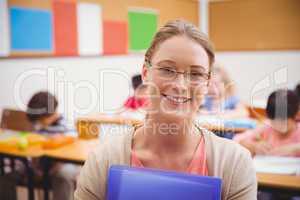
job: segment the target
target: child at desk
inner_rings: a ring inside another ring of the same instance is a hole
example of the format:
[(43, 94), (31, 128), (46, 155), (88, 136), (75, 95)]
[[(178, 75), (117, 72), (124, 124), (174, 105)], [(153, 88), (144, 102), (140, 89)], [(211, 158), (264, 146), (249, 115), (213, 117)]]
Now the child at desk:
[(234, 85), (228, 74), (225, 69), (218, 65), (219, 64), (214, 64), (212, 71), (211, 80), (210, 80), (208, 93), (202, 106), (200, 112), (206, 114), (218, 115), (222, 115), (222, 118), (230, 119), (235, 118), (241, 118), (248, 117), (248, 111), (247, 109), (235, 94)]
[(145, 97), (144, 98), (145, 88), (143, 84), (142, 86), (142, 78), (140, 74), (136, 74), (138, 75), (134, 75), (131, 80), (133, 89), (134, 91), (134, 95), (130, 97), (125, 101), (124, 105), (125, 111), (122, 112), (121, 115), (127, 117), (139, 119), (143, 119), (145, 114), (144, 114), (143, 110), (140, 109), (145, 108), (147, 101)]
[(134, 96), (129, 97), (124, 104), (124, 107), (127, 109), (135, 111), (140, 108), (144, 107), (146, 103), (146, 99), (139, 97), (139, 93), (140, 93), (143, 86), (142, 85), (142, 78), (140, 74), (133, 76), (131, 82), (132, 80), (132, 86), (134, 90)]
[[(298, 98), (300, 102), (300, 83), (296, 85), (295, 90), (294, 90), (298, 97)], [(300, 123), (300, 104), (299, 102), (299, 107), (296, 119), (298, 123), (299, 121)]]
[(263, 126), (236, 136), (234, 139), (242, 145), (249, 149), (253, 155), (268, 155), (287, 156), (291, 156), (300, 157), (300, 128), (299, 124), (295, 120), (298, 110), (299, 106), (299, 101), (297, 95), (293, 91), (289, 90), (282, 89), (274, 92), (270, 95), (268, 99), (266, 111), (269, 121)]
[[(31, 98), (27, 106), (27, 115), (28, 119), (32, 122), (35, 132), (43, 134), (51, 134), (67, 132), (68, 130), (66, 126), (63, 122), (63, 118), (57, 113), (58, 102), (55, 96), (48, 92), (38, 92)], [(53, 198), (56, 200), (72, 200), (75, 189), (76, 177), (79, 172), (79, 168), (77, 166), (70, 164), (64, 164), (52, 163), (50, 170), (50, 179), (53, 191)], [(6, 200), (16, 200), (16, 186), (18, 182), (23, 182), (23, 177), (26, 172), (22, 163), (17, 162), (15, 171), (0, 177), (0, 197)], [(40, 179), (42, 176), (41, 164), (41, 160), (33, 159), (31, 165), (33, 169), (35, 174), (35, 178)]]
[[(208, 89), (208, 93), (204, 100), (204, 104), (200, 108), (199, 112), (200, 116), (207, 115), (211, 116), (222, 123), (224, 120), (228, 120), (244, 118), (248, 117), (248, 111), (244, 104), (240, 101), (238, 97), (236, 96), (233, 82), (230, 78), (227, 72), (220, 65), (215, 63), (212, 69), (211, 79), (209, 85)], [(230, 139), (235, 135), (231, 132), (217, 132), (217, 135)]]

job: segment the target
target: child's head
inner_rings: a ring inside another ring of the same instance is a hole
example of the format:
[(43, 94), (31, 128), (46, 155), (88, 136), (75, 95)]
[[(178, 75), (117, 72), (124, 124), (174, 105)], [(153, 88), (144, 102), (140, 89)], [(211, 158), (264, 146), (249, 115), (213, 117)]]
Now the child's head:
[(291, 90), (281, 89), (276, 91), (275, 91), (269, 96), (267, 104), (266, 112), (269, 119), (271, 119), (271, 124), (274, 129), (281, 133), (288, 133), (294, 126), (296, 122), (295, 119), (298, 109), (299, 105), (299, 101), (297, 95)]
[(136, 74), (138, 75), (134, 75), (131, 80), (133, 89), (136, 90), (142, 83), (142, 78), (140, 74)]
[(295, 87), (295, 92), (297, 95), (300, 101), (300, 83), (296, 85), (298, 86)]
[(230, 96), (234, 94), (234, 88), (232, 83), (233, 83), (225, 69), (219, 64), (218, 63), (214, 63), (212, 70), (212, 74), (210, 82), (210, 86), (209, 88), (208, 95), (210, 95), (215, 98), (225, 98)]
[(134, 75), (131, 80), (132, 82), (132, 86), (134, 90), (134, 93), (135, 97), (139, 98), (143, 98), (143, 96), (145, 92), (145, 85), (141, 84), (143, 83), (142, 80), (142, 76), (139, 74), (135, 75)]
[(48, 126), (57, 120), (58, 116), (56, 112), (57, 106), (58, 106), (58, 102), (55, 96), (48, 92), (44, 91), (36, 93), (32, 96), (28, 103), (27, 108), (27, 116), (29, 120), (33, 123), (39, 123), (43, 125), (44, 126)]

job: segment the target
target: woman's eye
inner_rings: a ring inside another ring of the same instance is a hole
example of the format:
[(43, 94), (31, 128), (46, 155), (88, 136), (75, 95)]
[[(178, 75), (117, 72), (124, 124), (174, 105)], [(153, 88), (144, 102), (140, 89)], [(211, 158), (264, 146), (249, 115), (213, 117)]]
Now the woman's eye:
[(175, 71), (175, 70), (168, 68), (161, 68), (162, 71), (168, 73), (174, 73)]
[(204, 75), (201, 73), (197, 72), (193, 72), (192, 71), (191, 76), (198, 77), (202, 77)]

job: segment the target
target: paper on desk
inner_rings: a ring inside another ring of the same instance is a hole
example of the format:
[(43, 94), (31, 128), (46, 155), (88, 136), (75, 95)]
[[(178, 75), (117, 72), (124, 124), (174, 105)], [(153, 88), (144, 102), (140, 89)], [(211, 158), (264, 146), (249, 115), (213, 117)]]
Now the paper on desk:
[(267, 156), (255, 156), (253, 160), (257, 172), (266, 173), (270, 173), (288, 175), (300, 175), (300, 158), (290, 157)]
[(242, 128), (251, 129), (256, 127), (256, 121), (248, 118), (232, 119), (225, 119), (219, 116), (214, 116), (205, 115), (201, 116), (198, 116), (196, 119), (197, 123), (202, 124), (209, 124), (217, 126), (223, 126), (227, 128)]

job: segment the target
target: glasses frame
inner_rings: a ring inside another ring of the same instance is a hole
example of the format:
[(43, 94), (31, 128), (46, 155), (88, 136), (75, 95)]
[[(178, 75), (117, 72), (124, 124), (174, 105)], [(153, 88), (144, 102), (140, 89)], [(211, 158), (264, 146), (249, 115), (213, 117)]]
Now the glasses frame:
[[(186, 80), (185, 76), (189, 73), (187, 72), (179, 72), (174, 70), (175, 75), (176, 73), (175, 77), (171, 80), (175, 80), (178, 76), (179, 74), (183, 74), (184, 76), (185, 82)], [(146, 61), (145, 64), (147, 68), (149, 68), (159, 70), (159, 68), (153, 67), (154, 66), (150, 63), (152, 62)], [(206, 86), (209, 86), (209, 81), (211, 78), (211, 71), (210, 69), (208, 73), (205, 73), (207, 76), (208, 77), (206, 81), (207, 81)], [(194, 83), (195, 85), (199, 85), (202, 83)], [(193, 81), (192, 83), (189, 79), (189, 83), (193, 84)]]

